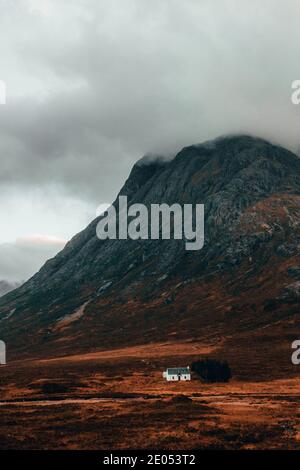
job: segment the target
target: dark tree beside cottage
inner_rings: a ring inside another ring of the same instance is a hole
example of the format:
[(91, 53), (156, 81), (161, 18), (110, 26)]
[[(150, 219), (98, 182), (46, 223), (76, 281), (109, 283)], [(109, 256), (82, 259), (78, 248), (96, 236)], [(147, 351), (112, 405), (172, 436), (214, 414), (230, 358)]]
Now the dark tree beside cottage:
[(217, 360), (211, 359), (204, 359), (206, 360), (201, 360), (193, 362), (191, 366), (191, 370), (196, 374), (204, 381), (208, 383), (221, 382), (228, 382), (232, 376), (231, 370), (227, 361), (222, 362)]

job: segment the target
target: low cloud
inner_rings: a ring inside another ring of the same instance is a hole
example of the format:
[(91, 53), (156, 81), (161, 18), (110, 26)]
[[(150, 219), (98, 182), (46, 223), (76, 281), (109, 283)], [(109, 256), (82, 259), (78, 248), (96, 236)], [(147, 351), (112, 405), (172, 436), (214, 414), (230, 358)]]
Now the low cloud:
[[(31, 262), (28, 252), (12, 241), (28, 233), (42, 233), (45, 222), (42, 213), (52, 216), (47, 232), (65, 240), (74, 234), (86, 217), (79, 217), (80, 223), (70, 224), (70, 216), (77, 218), (78, 210), (62, 218), (57, 202), (65, 209), (70, 199), (81, 200), (81, 212), (87, 206), (95, 208), (101, 203), (112, 202), (135, 162), (144, 155), (172, 155), (183, 146), (211, 139), (229, 133), (248, 133), (270, 139), (293, 149), (299, 148), (300, 107), (291, 104), (291, 82), (299, 77), (298, 53), (300, 48), (300, 31), (299, 26), (300, 4), (298, 0), (215, 0), (164, 0), (100, 0), (17, 0), (1, 3), (0, 29), (4, 39), (0, 44), (1, 67), (0, 78), (7, 84), (7, 104), (0, 107), (0, 150), (1, 160), (0, 183), (1, 207), (11, 207), (11, 211), (0, 210), (6, 235), (0, 233), (0, 241), (10, 241), (12, 245), (0, 245), (0, 265), (3, 275), (14, 279), (28, 277), (44, 259), (44, 251), (35, 251)], [(31, 201), (34, 190), (45, 197), (34, 214), (30, 204), (24, 205), (25, 200)], [(89, 222), (95, 213), (89, 209)], [(25, 233), (19, 222), (27, 224)], [(21, 261), (18, 273), (18, 255)]]
[(44, 185), (52, 181), (63, 186), (67, 190), (96, 202), (113, 199), (133, 163), (146, 152), (174, 152), (184, 145), (216, 137), (220, 134), (246, 132), (274, 139), (290, 147), (299, 147), (300, 110), (291, 104), (291, 81), (300, 77), (297, 60), (300, 43), (298, 20), (300, 5), (297, 0), (255, 0), (250, 3), (245, 0), (201, 1), (158, 0), (80, 1), (69, 2), (34, 0), (16, 0), (13, 6), (5, 2), (0, 22), (1, 32), (7, 38), (0, 46), (3, 78), (7, 81), (8, 103), (0, 112), (1, 181), (15, 184)]
[(31, 234), (33, 235), (28, 235), (23, 237), (17, 238), (16, 243), (17, 245), (22, 246), (42, 246), (49, 247), (51, 248), (56, 246), (62, 248), (64, 247), (68, 240), (64, 240), (54, 236), (37, 234)]

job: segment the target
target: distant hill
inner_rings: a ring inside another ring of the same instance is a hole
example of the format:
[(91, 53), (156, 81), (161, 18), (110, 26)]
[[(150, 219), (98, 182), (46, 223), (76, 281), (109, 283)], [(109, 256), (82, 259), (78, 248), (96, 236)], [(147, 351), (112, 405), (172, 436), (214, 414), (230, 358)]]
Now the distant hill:
[(6, 294), (22, 285), (22, 282), (11, 282), (4, 280), (0, 280), (0, 297), (1, 297)]

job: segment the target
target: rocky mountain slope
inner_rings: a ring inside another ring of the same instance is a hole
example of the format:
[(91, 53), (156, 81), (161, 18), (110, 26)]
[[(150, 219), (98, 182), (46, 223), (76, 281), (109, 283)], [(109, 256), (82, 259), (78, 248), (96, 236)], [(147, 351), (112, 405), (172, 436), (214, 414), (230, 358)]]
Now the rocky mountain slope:
[(129, 344), (176, 340), (184, 338), (226, 343), (233, 352), (238, 336), (241, 347), (246, 347), (251, 338), (264, 348), (261, 332), (280, 342), (279, 349), (288, 348), (299, 314), (300, 284), (300, 159), (290, 151), (260, 139), (247, 136), (229, 136), (205, 143), (184, 148), (169, 162), (158, 158), (138, 161), (119, 194), (128, 196), (128, 203), (142, 203), (149, 207), (151, 203), (205, 203), (205, 245), (201, 251), (185, 251), (185, 240), (112, 240), (100, 241), (96, 236), (97, 219), (70, 241), (62, 252), (46, 263), (38, 273), (21, 287), (0, 300), (0, 336), (11, 345), (12, 355), (37, 353), (41, 355), (90, 350)]

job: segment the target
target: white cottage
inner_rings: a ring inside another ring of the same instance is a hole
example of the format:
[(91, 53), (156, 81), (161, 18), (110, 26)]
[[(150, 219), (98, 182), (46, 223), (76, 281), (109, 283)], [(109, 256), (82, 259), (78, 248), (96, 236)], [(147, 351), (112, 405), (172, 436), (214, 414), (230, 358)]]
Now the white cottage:
[(168, 381), (178, 381), (182, 380), (183, 381), (187, 381), (191, 380), (191, 374), (189, 366), (185, 367), (173, 368), (167, 368), (163, 373), (163, 378), (164, 378)]

